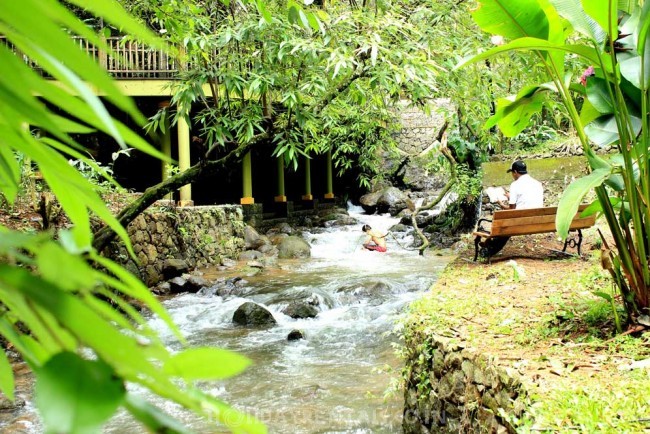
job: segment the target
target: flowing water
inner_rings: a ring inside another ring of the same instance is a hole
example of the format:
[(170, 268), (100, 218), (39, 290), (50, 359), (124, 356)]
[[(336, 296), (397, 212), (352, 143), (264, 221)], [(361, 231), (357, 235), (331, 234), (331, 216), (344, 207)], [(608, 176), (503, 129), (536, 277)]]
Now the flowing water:
[[(246, 355), (255, 363), (242, 374), (231, 380), (207, 386), (207, 390), (219, 398), (265, 422), (272, 433), (401, 433), (402, 392), (385, 397), (385, 392), (398, 375), (400, 364), (393, 347), (396, 341), (394, 329), (405, 306), (429, 287), (449, 259), (428, 252), (425, 257), (401, 248), (392, 238), (388, 237), (388, 253), (367, 252), (360, 247), (365, 236), (360, 230), (361, 224), (366, 223), (383, 232), (397, 222), (393, 217), (363, 215), (361, 208), (352, 208), (350, 214), (361, 221), (358, 225), (305, 235), (312, 247), (312, 259), (280, 262), (280, 268), (265, 270), (260, 276), (249, 278), (243, 289), (245, 296), (220, 297), (216, 295), (185, 294), (166, 301), (165, 305), (191, 345), (225, 347)], [(263, 329), (245, 329), (232, 325), (233, 312), (245, 301), (254, 301), (267, 307), (278, 321), (278, 325)], [(291, 300), (318, 300), (320, 312), (315, 319), (293, 319), (281, 313)], [(223, 432), (174, 407), (153, 401), (199, 432)], [(104, 432), (139, 432), (138, 426), (122, 415), (113, 420)], [(301, 329), (306, 339), (289, 342), (286, 337), (292, 329)], [(151, 322), (174, 346), (172, 337), (161, 322)], [(205, 269), (206, 277), (219, 277), (218, 271)]]

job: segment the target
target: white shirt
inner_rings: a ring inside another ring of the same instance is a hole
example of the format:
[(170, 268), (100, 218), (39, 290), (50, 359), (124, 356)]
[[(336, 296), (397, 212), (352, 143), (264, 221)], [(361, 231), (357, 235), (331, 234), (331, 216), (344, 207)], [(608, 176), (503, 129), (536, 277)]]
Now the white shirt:
[(511, 184), (510, 189), (509, 204), (511, 205), (516, 204), (516, 209), (537, 208), (543, 207), (543, 187), (541, 183), (527, 174), (523, 174)]

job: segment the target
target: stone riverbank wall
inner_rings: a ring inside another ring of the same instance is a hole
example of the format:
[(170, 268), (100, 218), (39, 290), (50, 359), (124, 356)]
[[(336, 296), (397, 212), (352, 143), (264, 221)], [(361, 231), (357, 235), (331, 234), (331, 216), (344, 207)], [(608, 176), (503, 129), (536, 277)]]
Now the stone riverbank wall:
[(528, 401), (526, 392), (516, 373), (500, 367), (491, 359), (463, 346), (458, 340), (426, 333), (414, 333), (406, 338), (406, 352), (405, 405), (402, 431), (407, 434), (452, 433), (516, 433), (514, 423), (523, 413)]
[(219, 264), (223, 257), (236, 259), (244, 247), (244, 225), (242, 207), (237, 205), (224, 205), (222, 206), (202, 206), (183, 208), (159, 208), (153, 207), (138, 216), (127, 228), (138, 261), (129, 258), (124, 246), (116, 243), (111, 246), (108, 256), (125, 265), (127, 269), (139, 276), (148, 286), (152, 286), (162, 280), (162, 271), (166, 261), (170, 259), (184, 260), (191, 268), (202, 267), (212, 264)]

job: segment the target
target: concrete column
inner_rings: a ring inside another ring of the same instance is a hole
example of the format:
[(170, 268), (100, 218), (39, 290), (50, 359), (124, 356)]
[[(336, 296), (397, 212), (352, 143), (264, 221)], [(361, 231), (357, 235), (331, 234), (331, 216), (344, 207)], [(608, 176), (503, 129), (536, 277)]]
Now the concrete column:
[(243, 193), (242, 197), (240, 200), (240, 204), (245, 205), (249, 205), (254, 204), (254, 200), (252, 192), (252, 168), (251, 153), (249, 150), (244, 156), (242, 162), (242, 171)]
[(284, 156), (278, 156), (276, 160), (277, 162), (277, 195), (274, 199), (275, 202), (283, 202), (281, 203), (287, 202), (287, 198), (285, 194), (285, 186), (284, 171), (285, 167), (284, 162)]
[(326, 192), (324, 196), (325, 199), (334, 199), (333, 184), (333, 177), (332, 173), (333, 169), (332, 164), (332, 154), (330, 149), (326, 156)]
[(305, 155), (304, 159), (305, 169), (305, 193), (302, 197), (302, 200), (309, 201), (313, 200), (313, 198), (311, 187), (311, 159)]
[[(190, 129), (189, 125), (184, 117), (180, 117), (177, 124), (178, 148), (178, 159), (180, 172), (187, 170), (190, 166)], [(180, 199), (179, 206), (193, 206), (193, 202), (191, 196), (191, 185), (189, 184), (180, 188)]]

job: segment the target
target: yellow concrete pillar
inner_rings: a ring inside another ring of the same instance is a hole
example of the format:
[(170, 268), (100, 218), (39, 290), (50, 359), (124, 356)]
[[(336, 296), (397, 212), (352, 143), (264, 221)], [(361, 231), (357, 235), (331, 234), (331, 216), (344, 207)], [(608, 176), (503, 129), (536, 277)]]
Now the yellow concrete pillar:
[(243, 192), (242, 198), (240, 200), (240, 204), (245, 205), (250, 205), (255, 203), (252, 192), (252, 164), (251, 153), (249, 150), (244, 156), (242, 162), (242, 170)]
[(285, 188), (284, 171), (285, 167), (284, 162), (284, 156), (278, 156), (276, 160), (277, 162), (277, 196), (273, 197), (275, 202), (283, 202), (281, 203), (287, 202), (287, 198), (285, 194)]
[(324, 196), (325, 199), (334, 199), (333, 184), (333, 178), (332, 155), (331, 150), (328, 150), (326, 157), (326, 192)]
[[(180, 117), (177, 124), (178, 148), (178, 160), (180, 173), (190, 168), (190, 128), (187, 121), (184, 117)], [(189, 184), (180, 188), (180, 199), (179, 206), (193, 206), (193, 202), (191, 196), (191, 185)]]
[(304, 157), (305, 171), (305, 194), (301, 196), (303, 200), (309, 201), (313, 200), (313, 197), (311, 187), (311, 159), (307, 156)]
[[(161, 152), (171, 161), (171, 134), (168, 113), (165, 113), (162, 121), (164, 130), (161, 139)], [(161, 163), (161, 179), (164, 181), (169, 178), (171, 165), (168, 161), (163, 160)], [(170, 101), (163, 101), (157, 106), (161, 109), (166, 109), (170, 106)], [(172, 200), (172, 193), (165, 196), (165, 200)]]

